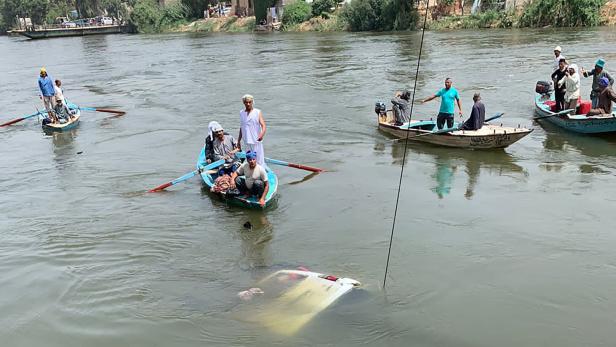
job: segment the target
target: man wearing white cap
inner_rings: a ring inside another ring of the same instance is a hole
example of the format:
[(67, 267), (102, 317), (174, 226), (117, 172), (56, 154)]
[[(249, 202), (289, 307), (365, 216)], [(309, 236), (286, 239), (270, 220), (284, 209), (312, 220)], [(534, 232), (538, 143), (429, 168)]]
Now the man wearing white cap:
[(562, 50), (563, 49), (559, 46), (556, 46), (554, 49), (554, 53), (555, 57), (553, 62), (552, 71), (553, 72), (559, 69), (559, 65), (560, 59), (564, 59), (566, 57), (565, 56), (561, 54)]
[(241, 146), (242, 139), (248, 150), (256, 153), (257, 163), (266, 169), (263, 145), (262, 142), (266, 132), (266, 127), (264, 119), (260, 110), (253, 107), (254, 100), (253, 96), (247, 94), (242, 97), (242, 100), (245, 106), (245, 109), (240, 111), (240, 131), (238, 137), (238, 146)]

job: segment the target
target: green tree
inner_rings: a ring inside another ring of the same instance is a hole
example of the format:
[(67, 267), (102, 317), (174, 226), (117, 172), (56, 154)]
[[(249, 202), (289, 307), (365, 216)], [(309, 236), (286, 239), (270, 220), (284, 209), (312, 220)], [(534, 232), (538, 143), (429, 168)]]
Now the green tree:
[(75, 0), (75, 4), (80, 18), (89, 18), (94, 17), (102, 13), (102, 8), (100, 0)]
[(4, 0), (2, 8), (2, 15), (6, 22), (7, 27), (16, 24), (16, 16), (23, 17), (28, 17), (32, 19), (33, 23), (40, 24), (44, 23), (48, 12), (49, 4), (48, 0)]
[(312, 16), (315, 17), (320, 16), (324, 13), (330, 13), (332, 9), (336, 7), (338, 2), (337, 0), (314, 0), (312, 4)]
[(540, 27), (547, 26), (567, 27), (580, 26), (596, 26), (601, 24), (601, 17), (600, 13), (601, 7), (605, 4), (605, 0), (535, 0), (525, 6), (524, 11), (520, 19), (520, 26)]
[(256, 23), (259, 23), (267, 18), (267, 12), (269, 7), (273, 7), (275, 4), (275, 0), (254, 0), (254, 8)]
[(311, 14), (311, 5), (307, 3), (303, 0), (297, 0), (285, 6), (282, 19), (283, 25), (287, 26), (301, 23), (309, 19)]

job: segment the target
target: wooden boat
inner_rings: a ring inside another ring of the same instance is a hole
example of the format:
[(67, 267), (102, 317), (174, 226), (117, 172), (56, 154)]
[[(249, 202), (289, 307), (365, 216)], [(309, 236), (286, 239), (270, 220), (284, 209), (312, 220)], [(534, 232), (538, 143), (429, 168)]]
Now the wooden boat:
[[(48, 124), (42, 123), (42, 129), (46, 132), (58, 132), (67, 131), (73, 129), (79, 125), (80, 119), (80, 109), (73, 104), (69, 104), (69, 109), (76, 111), (72, 119), (65, 123), (53, 123), (55, 124), (49, 123)], [(40, 114), (45, 115), (48, 113), (45, 111)]]
[[(378, 117), (378, 129), (401, 139), (407, 139), (411, 141), (423, 142), (442, 146), (462, 148), (481, 149), (504, 148), (516, 142), (527, 135), (532, 132), (533, 129), (506, 127), (489, 124), (485, 124), (480, 130), (456, 130), (449, 132), (435, 132), (437, 129), (436, 121), (430, 120), (413, 120), (400, 126), (393, 125), (391, 122), (393, 115), (390, 109), (386, 116), (382, 115)], [(460, 125), (455, 122), (454, 128)]]
[(569, 115), (567, 114), (558, 114), (555, 109), (554, 93), (545, 94), (536, 93), (535, 98), (535, 120), (548, 122), (565, 129), (573, 132), (589, 134), (596, 134), (616, 132), (616, 115), (614, 111), (610, 114), (591, 116), (588, 117), (585, 115), (588, 110), (588, 100), (580, 100), (576, 113), (584, 113), (582, 114)]
[[(256, 197), (252, 197), (246, 198), (242, 196), (234, 196), (230, 197), (223, 193), (219, 194), (223, 199), (231, 203), (250, 208), (265, 208), (271, 203), (277, 192), (278, 184), (278, 179), (275, 173), (267, 167), (266, 172), (268, 176), (269, 190), (265, 198), (265, 206), (262, 207)], [(215, 181), (218, 176), (218, 168), (206, 171), (202, 171), (201, 174), (203, 181), (210, 189), (214, 186)], [(197, 168), (204, 168), (207, 164), (205, 158), (205, 148), (202, 148), (197, 163)]]

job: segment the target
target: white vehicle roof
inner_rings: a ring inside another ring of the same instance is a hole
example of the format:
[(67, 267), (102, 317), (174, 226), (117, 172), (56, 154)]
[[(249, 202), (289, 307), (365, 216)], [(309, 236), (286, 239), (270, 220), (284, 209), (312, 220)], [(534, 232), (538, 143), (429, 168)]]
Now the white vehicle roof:
[(293, 335), (320, 312), (327, 308), (343, 295), (348, 293), (354, 288), (360, 286), (360, 282), (350, 278), (340, 278), (315, 272), (296, 270), (280, 270), (259, 281), (257, 285), (261, 291), (251, 299), (258, 308), (255, 312), (242, 316), (247, 320), (263, 325), (273, 332), (283, 335)]

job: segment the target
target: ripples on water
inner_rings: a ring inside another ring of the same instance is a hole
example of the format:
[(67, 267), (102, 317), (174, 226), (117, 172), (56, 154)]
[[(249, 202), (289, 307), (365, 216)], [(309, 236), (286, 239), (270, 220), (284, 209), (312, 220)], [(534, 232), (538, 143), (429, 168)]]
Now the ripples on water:
[[(386, 293), (380, 290), (404, 145), (376, 131), (372, 108), (376, 100), (388, 101), (395, 90), (413, 87), (419, 33), (406, 34), (124, 35), (36, 41), (1, 38), (1, 72), (2, 120), (33, 112), (38, 105), (36, 83), (38, 68), (44, 64), (53, 77), (63, 79), (66, 97), (80, 105), (116, 108), (128, 111), (125, 117), (106, 118), (106, 114), (84, 113), (80, 127), (67, 134), (44, 135), (34, 119), (1, 130), (0, 221), (0, 338), (11, 346), (156, 345), (399, 345), (432, 346), (609, 345), (613, 339), (614, 237), (611, 233), (616, 143), (612, 137), (577, 136), (531, 123), (533, 86), (549, 72), (552, 45), (563, 44), (567, 58), (589, 68), (599, 52), (612, 65), (616, 55), (610, 44), (616, 38), (611, 30), (427, 32), (416, 98), (426, 97), (440, 88), (445, 77), (453, 77), (467, 112), (473, 93), (480, 90), (489, 112), (505, 111), (504, 124), (536, 127), (532, 134), (504, 151), (474, 152), (409, 144)], [(210, 196), (195, 179), (158, 194), (144, 194), (145, 190), (193, 170), (208, 122), (215, 119), (236, 135), (241, 95), (253, 93), (267, 120), (266, 152), (270, 157), (326, 168), (329, 172), (316, 176), (286, 168), (277, 168), (281, 184), (276, 204), (265, 213), (235, 209)], [(237, 294), (274, 270), (299, 266), (360, 280), (365, 288), (341, 300), (292, 338), (278, 337), (237, 316)], [(415, 113), (425, 118), (434, 116), (438, 103), (415, 106)], [(252, 232), (242, 227), (247, 220), (253, 225)], [(583, 80), (586, 94), (591, 80)]]

